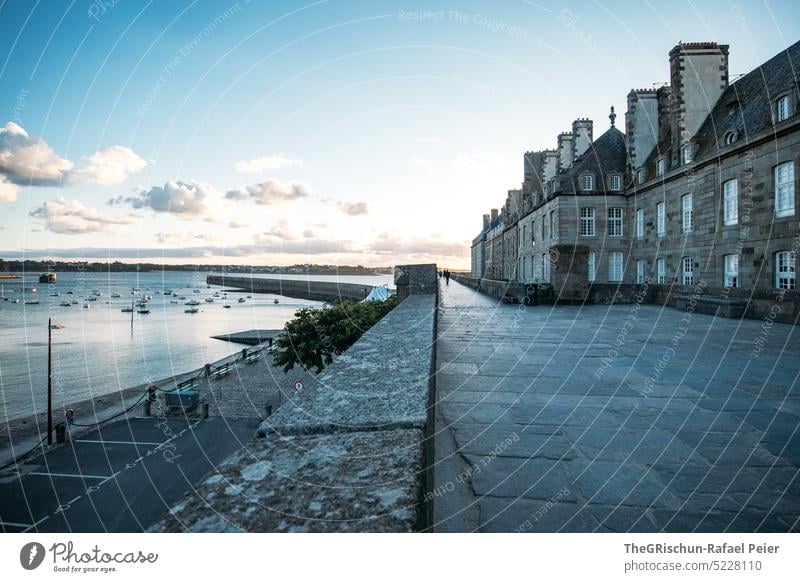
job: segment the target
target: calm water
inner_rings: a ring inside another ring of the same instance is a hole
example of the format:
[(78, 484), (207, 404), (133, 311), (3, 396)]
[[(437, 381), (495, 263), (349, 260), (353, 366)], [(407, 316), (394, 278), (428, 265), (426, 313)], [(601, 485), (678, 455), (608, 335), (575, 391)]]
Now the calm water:
[[(203, 301), (219, 288), (206, 289), (205, 273), (157, 272), (139, 274), (59, 273), (57, 284), (38, 284), (38, 274), (19, 279), (2, 281), (4, 297), (19, 299), (20, 303), (0, 300), (0, 420), (28, 415), (46, 408), (47, 364), (47, 317), (64, 328), (53, 330), (54, 398), (57, 404), (105, 394), (196, 369), (240, 350), (243, 346), (213, 339), (209, 336), (251, 329), (281, 329), (299, 307), (319, 304), (311, 301), (283, 297), (276, 306), (273, 295), (256, 294), (244, 303), (237, 303), (244, 293), (229, 293), (231, 309), (223, 309), (223, 298), (209, 304)], [(134, 331), (131, 336), (131, 313), (121, 313), (121, 308), (130, 306), (133, 286), (151, 295), (150, 314), (133, 313)], [(289, 278), (377, 284), (390, 283), (391, 276), (360, 277), (355, 276), (285, 276)], [(184, 301), (164, 294), (166, 288), (202, 303), (198, 314), (186, 314)], [(95, 290), (103, 294), (90, 303), (87, 299)], [(39, 299), (40, 305), (25, 305), (24, 300)], [(60, 302), (77, 300), (79, 304), (63, 307)], [(111, 293), (118, 293), (122, 297), (112, 298)], [(36, 287), (39, 291), (32, 293), (29, 287)]]

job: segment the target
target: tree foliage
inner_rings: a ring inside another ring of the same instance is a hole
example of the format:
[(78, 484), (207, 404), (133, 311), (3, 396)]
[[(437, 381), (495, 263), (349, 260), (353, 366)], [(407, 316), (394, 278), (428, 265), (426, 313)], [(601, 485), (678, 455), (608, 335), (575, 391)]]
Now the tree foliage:
[(391, 296), (388, 300), (363, 303), (354, 303), (344, 302), (319, 309), (313, 308), (303, 308), (295, 313), (295, 318), (287, 323), (282, 332), (275, 340), (274, 364), (282, 366), (286, 373), (297, 365), (307, 370), (312, 370), (318, 373), (333, 361), (333, 356), (342, 353), (360, 338), (363, 333), (378, 321), (396, 305), (396, 299)]

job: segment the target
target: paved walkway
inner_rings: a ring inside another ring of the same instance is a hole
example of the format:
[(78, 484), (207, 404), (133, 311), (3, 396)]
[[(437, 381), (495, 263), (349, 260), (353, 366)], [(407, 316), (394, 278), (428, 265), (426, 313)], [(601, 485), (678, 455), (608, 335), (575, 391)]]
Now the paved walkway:
[(756, 320), (737, 321), (646, 305), (563, 307), (502, 305), (453, 281), (443, 286), (437, 350), (436, 462), (433, 497), (435, 531), (678, 531), (745, 532), (760, 531), (800, 531), (800, 329)]

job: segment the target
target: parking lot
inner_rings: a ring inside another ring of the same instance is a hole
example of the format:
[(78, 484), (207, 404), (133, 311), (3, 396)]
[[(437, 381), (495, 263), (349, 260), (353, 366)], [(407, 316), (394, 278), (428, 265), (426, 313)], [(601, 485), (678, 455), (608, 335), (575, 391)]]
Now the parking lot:
[(126, 419), (100, 427), (69, 442), (0, 472), (0, 532), (140, 532), (150, 526), (183, 494), (198, 480), (234, 451), (240, 448), (252, 438), (259, 419), (196, 419), (151, 417)]

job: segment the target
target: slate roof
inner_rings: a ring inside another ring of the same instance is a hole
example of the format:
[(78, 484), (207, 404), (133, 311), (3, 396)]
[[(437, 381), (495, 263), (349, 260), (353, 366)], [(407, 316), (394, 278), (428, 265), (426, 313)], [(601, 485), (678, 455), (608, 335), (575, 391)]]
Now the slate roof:
[(699, 158), (708, 154), (713, 155), (725, 147), (725, 136), (732, 131), (738, 133), (738, 139), (743, 140), (750, 136), (774, 126), (772, 117), (775, 99), (782, 94), (791, 90), (797, 91), (797, 83), (800, 76), (800, 42), (797, 42), (728, 86), (699, 130), (695, 137), (698, 147), (695, 158)]
[(627, 157), (627, 149), (625, 135), (615, 127), (611, 127), (594, 141), (587, 151), (577, 158), (570, 168), (559, 175), (560, 185), (558, 190), (568, 193), (581, 193), (580, 186), (580, 176), (584, 174), (592, 174), (594, 178), (595, 192), (601, 192), (605, 191), (608, 176), (615, 173), (624, 175)]

